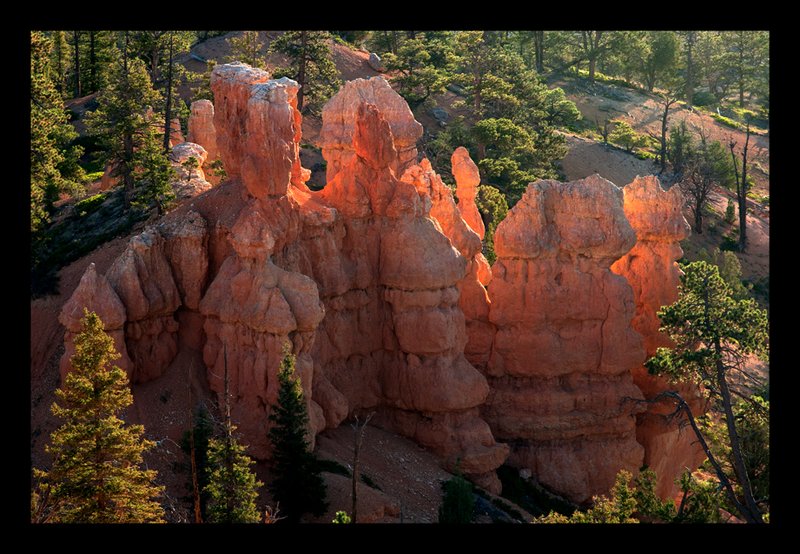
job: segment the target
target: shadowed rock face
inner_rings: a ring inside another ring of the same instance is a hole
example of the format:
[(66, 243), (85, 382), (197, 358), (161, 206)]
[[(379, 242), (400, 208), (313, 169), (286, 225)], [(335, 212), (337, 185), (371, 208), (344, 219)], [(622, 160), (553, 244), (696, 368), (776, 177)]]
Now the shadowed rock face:
[(310, 435), (340, 425), (347, 417), (375, 410), (374, 422), (413, 438), (493, 493), (501, 488), (494, 470), (508, 458), (519, 467), (530, 467), (540, 481), (579, 502), (607, 490), (620, 467), (636, 471), (643, 461), (643, 448), (636, 440), (636, 415), (642, 395), (630, 375), (645, 360), (641, 336), (630, 326), (635, 313), (634, 293), (626, 280), (608, 268), (636, 244), (636, 234), (626, 219), (620, 189), (597, 176), (566, 184), (549, 181), (534, 183), (497, 230), (495, 241), (498, 262), (490, 269), (481, 252), (482, 223), (474, 201), (480, 175), (463, 148), (452, 155), (459, 203), (427, 160), (417, 161), (416, 142), (423, 132), (403, 100), (380, 78), (351, 81), (324, 107), (321, 135), (329, 182), (319, 193), (304, 186), (308, 173), (299, 163), (301, 117), (296, 108), (297, 84), (288, 79), (270, 80), (267, 73), (242, 64), (217, 65), (210, 78), (217, 105), (195, 110), (207, 120), (213, 111), (217, 151), (231, 179), (164, 217), (160, 224), (135, 237), (104, 278), (90, 267), (61, 315), (69, 342), (82, 305), (95, 306), (128, 361), (134, 383), (159, 378), (181, 349), (201, 350), (211, 391), (222, 394), (227, 366), (233, 417), (253, 455), (263, 459), (270, 455), (268, 414), (277, 397), (277, 373), (284, 344), (292, 346), (310, 415)]
[(521, 468), (530, 468), (539, 481), (579, 503), (589, 500), (591, 496), (608, 490), (620, 468), (637, 471), (643, 459), (642, 447), (636, 442), (635, 414), (643, 409), (629, 399), (641, 399), (641, 393), (632, 381), (631, 370), (645, 361), (641, 336), (629, 326), (634, 313), (633, 291), (624, 279), (612, 273), (608, 267), (635, 244), (636, 235), (624, 216), (621, 191), (607, 180), (594, 176), (568, 183), (545, 181), (533, 183), (497, 229), (494, 242), (498, 259), (492, 269), (493, 277), (489, 287), (490, 306), (489, 320), (497, 327), (487, 371), (492, 392), (482, 411), (497, 439), (513, 441), (510, 463)]
[[(681, 272), (676, 262), (683, 254), (679, 242), (689, 236), (690, 228), (682, 214), (683, 199), (677, 186), (665, 192), (655, 176), (638, 177), (623, 189), (625, 214), (637, 234), (637, 243), (630, 251), (611, 266), (612, 271), (626, 278), (633, 288), (636, 308), (631, 324), (643, 337), (647, 357), (653, 356), (659, 346), (672, 346), (669, 337), (659, 331), (660, 323), (657, 313), (663, 306), (671, 304), (677, 300)], [(665, 417), (675, 410), (671, 402), (648, 404), (647, 411), (637, 416), (637, 439), (645, 449), (644, 463), (656, 472), (658, 479), (656, 492), (663, 498), (673, 497), (679, 492), (674, 478), (687, 467), (696, 468), (706, 456), (691, 430), (678, 428), (678, 420)], [(642, 391), (646, 399), (650, 400), (663, 390), (677, 390), (689, 404), (696, 416), (706, 411), (706, 403), (697, 387), (689, 384), (669, 384), (665, 378), (648, 374), (646, 367), (637, 367), (633, 369), (634, 382)]]

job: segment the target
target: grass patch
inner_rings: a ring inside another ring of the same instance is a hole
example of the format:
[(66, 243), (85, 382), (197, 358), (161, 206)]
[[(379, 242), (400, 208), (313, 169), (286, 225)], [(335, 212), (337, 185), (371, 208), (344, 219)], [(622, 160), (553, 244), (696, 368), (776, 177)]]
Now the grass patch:
[(730, 118), (726, 117), (714, 112), (710, 112), (711, 117), (718, 122), (724, 125), (737, 130), (745, 131), (745, 126), (738, 122)]
[(102, 205), (106, 198), (106, 194), (101, 193), (89, 197), (76, 203), (75, 210), (79, 217), (83, 217), (94, 212)]
[[(642, 88), (636, 84), (623, 79), (606, 75), (598, 71), (595, 71), (595, 81), (610, 85), (617, 86), (634, 90), (642, 90)], [(581, 78), (588, 79), (589, 75), (589, 71), (585, 69), (570, 68), (572, 73)]]
[(646, 150), (638, 150), (634, 153), (636, 157), (641, 160), (658, 160), (658, 155)]
[(352, 477), (352, 472), (344, 465), (334, 460), (320, 459), (317, 462), (317, 469), (321, 472), (333, 473), (347, 477)]

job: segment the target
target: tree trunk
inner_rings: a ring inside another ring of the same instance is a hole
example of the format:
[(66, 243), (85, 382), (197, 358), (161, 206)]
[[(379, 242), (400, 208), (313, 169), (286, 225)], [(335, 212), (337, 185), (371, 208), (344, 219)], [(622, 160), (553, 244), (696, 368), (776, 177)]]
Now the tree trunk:
[(693, 47), (696, 39), (695, 31), (687, 31), (686, 42), (686, 75), (685, 94), (686, 102), (689, 106), (693, 106), (694, 80), (694, 70), (692, 54)]
[(81, 96), (80, 62), (80, 57), (79, 44), (80, 34), (78, 30), (73, 31), (74, 51), (74, 63), (75, 67), (74, 69), (75, 73), (74, 90), (76, 98)]
[(123, 177), (124, 189), (124, 205), (126, 209), (130, 208), (133, 197), (134, 189), (134, 183), (131, 164), (133, 159), (134, 152), (133, 143), (133, 135), (127, 131), (123, 136), (124, 158), (120, 164), (120, 171)]
[(660, 158), (660, 170), (659, 174), (663, 174), (666, 170), (667, 142), (667, 133), (669, 109), (672, 103), (674, 103), (674, 99), (665, 98), (664, 112), (662, 117), (661, 138), (661, 148), (659, 156)]
[(543, 41), (544, 43), (544, 31), (534, 31), (534, 43), (535, 49), (536, 69), (539, 74), (544, 73), (544, 66), (543, 62), (544, 48)]
[(591, 54), (589, 60), (589, 78), (590, 82), (594, 82), (595, 80), (596, 64), (596, 58), (594, 54)]
[(300, 57), (297, 81), (298, 81), (299, 89), (297, 95), (298, 102), (297, 107), (298, 111), (302, 111), (304, 100), (304, 96), (306, 73), (306, 60), (307, 38), (307, 31), (301, 31), (301, 42)]
[(357, 523), (357, 485), (359, 478), (359, 455), (363, 440), (365, 429), (370, 420), (374, 414), (374, 411), (368, 415), (363, 424), (359, 426), (357, 419), (355, 425), (353, 425), (354, 433), (354, 458), (353, 465), (352, 488), (352, 523)]
[(56, 31), (54, 35), (55, 38), (54, 43), (55, 47), (54, 47), (56, 58), (56, 68), (57, 78), (55, 82), (56, 89), (63, 98), (64, 92), (64, 54), (62, 46), (64, 41), (63, 35), (63, 31)]
[(723, 363), (721, 359), (722, 349), (718, 337), (714, 345), (717, 355), (716, 366), (718, 382), (722, 399), (726, 425), (733, 457), (733, 468), (742, 490), (745, 502), (746, 512), (743, 514), (749, 523), (763, 523), (762, 516), (753, 496), (752, 489), (747, 473), (735, 424), (735, 417), (732, 410), (731, 395), (727, 382)]
[(693, 211), (694, 213), (694, 231), (698, 234), (702, 234), (702, 202), (697, 202), (694, 209)]
[(737, 187), (737, 191), (739, 212), (739, 225), (740, 229), (739, 240), (739, 248), (740, 252), (745, 252), (747, 245), (747, 223), (746, 219), (747, 211), (747, 194), (748, 190), (747, 175), (747, 158), (750, 134), (750, 124), (748, 118), (746, 130), (746, 139), (743, 150), (742, 157), (743, 162), (742, 167), (741, 187)]
[(163, 139), (164, 152), (168, 155), (170, 151), (170, 140), (172, 131), (171, 126), (171, 119), (173, 76), (173, 33), (170, 31), (169, 56), (168, 75), (167, 79), (166, 94), (165, 117), (164, 140)]
[(97, 67), (95, 45), (96, 31), (89, 31), (89, 69), (90, 73), (89, 92), (95, 92), (98, 90), (97, 75)]

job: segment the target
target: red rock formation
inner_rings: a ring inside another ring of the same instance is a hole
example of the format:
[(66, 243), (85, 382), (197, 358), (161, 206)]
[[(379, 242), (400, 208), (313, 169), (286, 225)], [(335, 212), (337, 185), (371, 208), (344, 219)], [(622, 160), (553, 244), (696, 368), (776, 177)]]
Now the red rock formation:
[(188, 132), (187, 141), (201, 145), (206, 151), (208, 156), (207, 160), (209, 163), (219, 159), (217, 146), (216, 131), (214, 123), (214, 104), (209, 100), (203, 99), (192, 102), (188, 122)]
[(324, 313), (315, 282), (303, 275), (286, 271), (274, 265), (269, 258), (275, 243), (259, 210), (251, 206), (242, 213), (231, 231), (230, 237), (235, 253), (225, 261), (200, 303), (200, 312), (206, 317), (204, 327), (207, 338), (203, 352), (212, 389), (221, 395), (224, 390), (223, 378), (227, 365), (233, 417), (250, 446), (251, 454), (261, 458), (268, 457), (270, 447), (267, 436), (269, 407), (276, 403), (278, 391), (277, 373), (284, 343), (293, 344), (294, 352), (298, 357), (296, 367), (308, 399), (312, 434), (324, 429), (324, 418), (319, 407), (311, 399), (313, 368), (308, 355), (316, 328)]
[(610, 272), (609, 266), (635, 244), (635, 234), (624, 216), (621, 190), (596, 175), (585, 179), (564, 184), (553, 181), (534, 182), (496, 230), (495, 247), (498, 258), (492, 269), (490, 321), (497, 327), (488, 368), (491, 395), (482, 411), (497, 438), (512, 441), (511, 465), (530, 469), (539, 481), (576, 502), (587, 502), (592, 495), (607, 492), (620, 468), (636, 472), (643, 460), (643, 450), (635, 438), (635, 414), (644, 409), (632, 399), (642, 399), (630, 373), (645, 360), (641, 336), (629, 327), (634, 314), (633, 291), (624, 279)]
[(413, 165), (404, 172), (401, 180), (414, 184), (425, 205), (430, 207), (430, 215), (440, 226), (442, 231), (467, 261), (466, 275), (456, 283), (459, 291), (459, 306), (464, 314), (466, 324), (467, 340), (464, 352), (468, 361), (481, 369), (488, 360), (494, 329), (488, 320), (489, 308), (489, 299), (485, 288), (491, 277), (491, 271), (486, 260), (481, 252), (482, 246), (480, 238), (462, 217), (461, 204), (456, 205), (451, 189), (444, 184), (439, 176), (433, 170), (428, 160), (424, 159), (417, 165)]
[[(207, 153), (203, 147), (197, 144), (189, 142), (184, 142), (174, 146), (172, 150), (171, 163), (177, 177), (171, 184), (177, 200), (183, 200), (197, 196), (208, 190), (213, 186), (206, 180), (206, 176), (203, 170), (203, 165), (207, 157)], [(198, 161), (198, 167), (188, 170), (182, 164), (192, 156)]]
[(452, 171), (457, 185), (458, 206), (461, 216), (471, 229), (477, 233), (482, 241), (485, 234), (485, 227), (475, 202), (480, 182), (480, 176), (478, 168), (470, 157), (468, 151), (463, 147), (458, 147), (453, 153), (451, 160)]
[[(638, 241), (633, 249), (611, 266), (611, 270), (627, 279), (633, 288), (636, 307), (632, 327), (643, 335), (647, 357), (653, 356), (657, 348), (671, 344), (667, 336), (659, 332), (660, 322), (656, 312), (677, 300), (681, 272), (675, 261), (683, 255), (679, 242), (689, 236), (690, 228), (682, 214), (683, 199), (677, 186), (664, 192), (655, 176), (637, 178), (623, 189), (625, 214), (637, 234)], [(677, 419), (669, 420), (666, 416), (675, 410), (671, 401), (648, 405), (647, 411), (637, 416), (637, 439), (645, 448), (644, 463), (656, 472), (658, 478), (657, 493), (664, 498), (674, 497), (679, 491), (674, 481), (686, 467), (697, 468), (705, 456), (693, 433), (688, 428), (679, 429)], [(662, 377), (650, 375), (644, 367), (635, 367), (633, 371), (633, 379), (648, 401), (664, 390), (678, 390), (690, 405), (696, 416), (705, 411), (705, 403), (699, 390), (695, 386), (670, 384)]]
[(60, 363), (61, 383), (71, 367), (70, 358), (76, 353), (73, 342), (76, 334), (80, 332), (81, 326), (80, 322), (84, 315), (84, 308), (98, 315), (103, 323), (104, 329), (113, 339), (115, 348), (122, 356), (113, 363), (128, 372), (129, 376), (133, 365), (127, 353), (123, 328), (126, 318), (126, 312), (125, 307), (119, 297), (109, 283), (105, 276), (96, 274), (95, 263), (91, 263), (84, 272), (79, 284), (68, 301), (63, 306), (59, 316), (59, 321), (66, 329), (64, 340), (65, 350)]
[[(344, 333), (328, 333), (338, 359), (358, 356), (361, 370), (350, 376), (335, 369), (329, 373), (335, 388), (344, 392), (352, 409), (382, 406), (380, 422), (418, 441), (443, 457), (452, 469), (458, 460), (461, 470), (493, 491), (500, 488), (493, 471), (507, 456), (507, 447), (497, 444), (476, 410), (489, 392), (484, 378), (462, 356), (466, 339), (463, 313), (458, 306), (458, 283), (464, 278), (467, 262), (426, 212), (433, 208), (463, 249), (473, 255), (481, 247), (477, 236), (460, 220), (450, 192), (426, 163), (411, 168), (402, 181), (396, 178), (393, 168), (399, 165), (390, 127), (381, 110), (365, 101), (357, 108), (352, 148), (354, 155), (318, 196), (342, 215), (351, 240), (341, 246), (345, 258), (355, 262), (355, 280), (347, 292), (332, 302), (331, 319)], [(350, 394), (358, 385), (351, 380), (365, 374), (378, 381), (378, 390)], [(359, 335), (362, 317), (368, 330), (358, 343), (346, 343)], [(329, 109), (322, 117), (340, 117)], [(364, 293), (352, 294), (363, 286)], [(354, 87), (345, 94), (354, 95)]]
[(124, 304), (127, 312), (125, 334), (129, 354), (134, 363), (131, 379), (134, 383), (149, 381), (160, 376), (177, 353), (177, 335), (178, 324), (173, 315), (181, 302), (173, 277), (171, 268), (165, 256), (165, 240), (155, 229), (148, 229), (131, 239), (127, 248), (108, 270), (106, 277)]
[[(404, 101), (381, 79), (351, 81), (325, 106), (321, 136), (330, 178), (324, 189), (313, 193), (304, 184), (308, 174), (299, 163), (301, 120), (296, 107), (297, 84), (287, 79), (269, 81), (268, 74), (240, 63), (216, 67), (211, 80), (217, 104), (214, 119), (218, 151), (231, 178), (226, 183), (192, 199), (192, 210), (180, 208), (165, 216), (160, 225), (134, 238), (103, 279), (91, 270), (73, 297), (71, 311), (91, 297), (101, 298), (104, 309), (121, 338), (123, 324), (135, 382), (155, 378), (171, 363), (178, 348), (201, 349), (211, 389), (221, 394), (227, 365), (234, 418), (255, 457), (269, 457), (267, 414), (277, 395), (277, 372), (284, 343), (291, 343), (308, 406), (312, 433), (338, 425), (351, 415), (375, 409), (377, 423), (415, 439), (486, 488), (498, 493), (500, 486), (494, 471), (508, 456), (509, 446), (496, 443), (491, 430), (514, 445), (511, 462), (533, 470), (540, 481), (580, 502), (609, 489), (619, 468), (638, 470), (644, 455), (636, 439), (635, 416), (641, 394), (630, 376), (645, 360), (641, 337), (629, 325), (634, 315), (633, 292), (625, 280), (607, 268), (634, 245), (635, 234), (625, 218), (620, 190), (597, 177), (563, 185), (552, 181), (533, 184), (498, 229), (495, 240), (499, 260), (491, 270), (482, 255), (474, 199), (479, 176), (464, 150), (452, 156), (460, 203), (425, 159), (417, 165), (415, 143), (422, 131)], [(65, 325), (74, 329), (73, 317), (64, 316)]]
[(240, 177), (243, 154), (249, 142), (242, 136), (246, 128), (246, 116), (252, 85), (269, 81), (269, 73), (241, 63), (217, 65), (212, 72), (210, 80), (215, 99), (214, 122), (218, 155), (223, 160), (227, 174), (231, 178)]
[(323, 108), (323, 123), (320, 135), (323, 156), (327, 163), (326, 179), (331, 182), (342, 168), (346, 167), (354, 154), (353, 146), (357, 111), (361, 102), (365, 102), (378, 106), (384, 118), (388, 123), (392, 134), (397, 155), (392, 168), (398, 176), (417, 160), (416, 142), (423, 134), (422, 126), (416, 121), (406, 102), (394, 91), (383, 77), (374, 77), (369, 79), (357, 79), (346, 82), (340, 90)]

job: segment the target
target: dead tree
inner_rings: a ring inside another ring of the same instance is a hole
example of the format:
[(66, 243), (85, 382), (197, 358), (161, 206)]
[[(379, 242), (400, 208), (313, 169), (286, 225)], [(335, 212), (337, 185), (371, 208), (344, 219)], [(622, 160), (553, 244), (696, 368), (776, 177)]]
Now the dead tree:
[(352, 522), (357, 524), (357, 485), (359, 478), (359, 456), (361, 447), (363, 442), (364, 434), (367, 425), (376, 412), (371, 412), (366, 418), (363, 423), (359, 423), (359, 419), (356, 415), (356, 420), (351, 426), (354, 432), (354, 450), (352, 484)]
[(670, 94), (666, 94), (662, 97), (663, 103), (663, 110), (660, 142), (661, 146), (659, 155), (660, 167), (659, 174), (663, 174), (666, 170), (667, 152), (667, 133), (669, 112), (670, 108), (677, 100), (677, 98)]

